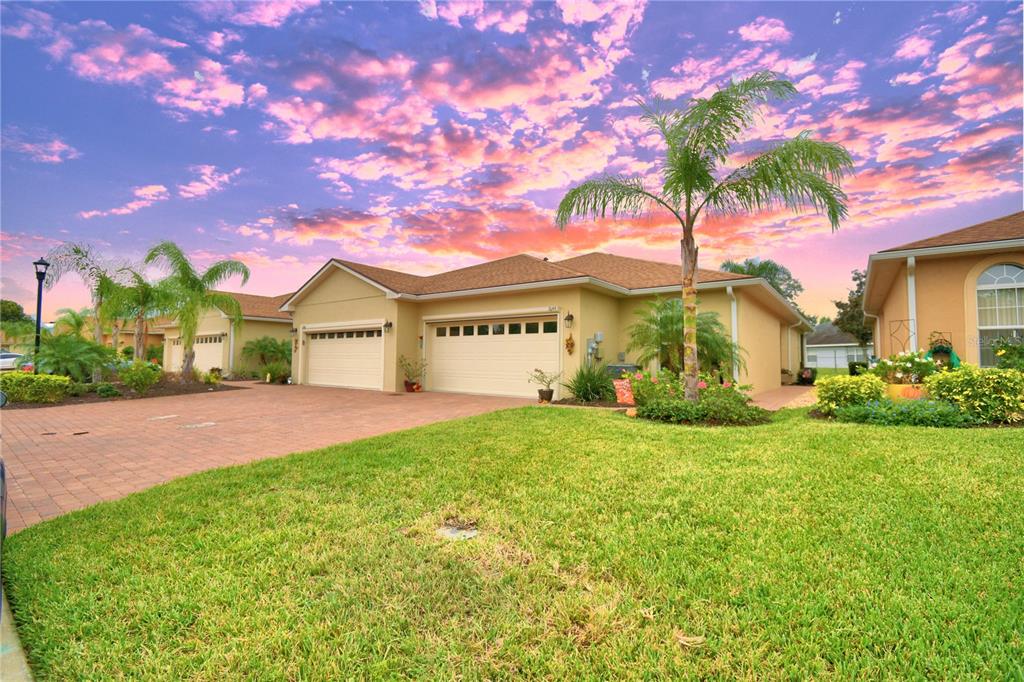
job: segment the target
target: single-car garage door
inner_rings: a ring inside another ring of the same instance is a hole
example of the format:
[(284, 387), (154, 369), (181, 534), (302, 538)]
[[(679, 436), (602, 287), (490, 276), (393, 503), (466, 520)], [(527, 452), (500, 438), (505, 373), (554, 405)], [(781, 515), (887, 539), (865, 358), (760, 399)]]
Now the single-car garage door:
[(216, 334), (214, 335), (202, 335), (195, 338), (193, 347), (195, 354), (193, 365), (196, 370), (206, 372), (215, 367), (227, 370), (224, 366), (224, 347), (223, 336)]
[(556, 317), (531, 317), (432, 323), (428, 329), (426, 381), (427, 390), (528, 397), (536, 396), (537, 386), (528, 382), (529, 375), (535, 368), (557, 373), (559, 361), (558, 323)]
[(307, 382), (314, 385), (382, 390), (383, 377), (383, 342), (381, 329), (371, 329), (308, 333), (306, 337), (308, 344), (307, 355), (308, 359)]

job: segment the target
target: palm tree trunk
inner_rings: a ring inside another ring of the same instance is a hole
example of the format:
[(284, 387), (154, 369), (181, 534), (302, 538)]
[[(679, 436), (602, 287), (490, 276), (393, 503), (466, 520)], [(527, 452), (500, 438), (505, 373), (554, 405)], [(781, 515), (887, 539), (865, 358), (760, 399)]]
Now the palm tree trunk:
[(696, 284), (698, 251), (692, 233), (692, 224), (684, 226), (684, 236), (681, 241), (683, 324), (683, 365), (682, 378), (684, 382), (684, 395), (686, 400), (696, 402), (698, 398), (699, 364), (697, 350), (697, 293)]
[(194, 378), (193, 364), (194, 364), (195, 353), (194, 349), (190, 346), (183, 351), (183, 362), (181, 372), (182, 380), (185, 382), (192, 382)]
[(145, 342), (146, 324), (144, 314), (140, 312), (136, 318), (134, 336), (134, 351), (133, 355), (135, 360), (145, 360)]
[[(94, 320), (93, 341), (102, 347), (102, 324), (99, 313), (99, 309), (102, 299), (97, 299), (94, 309), (96, 311)], [(98, 366), (93, 368), (92, 375), (92, 381), (94, 384), (99, 383), (102, 379), (102, 368)]]

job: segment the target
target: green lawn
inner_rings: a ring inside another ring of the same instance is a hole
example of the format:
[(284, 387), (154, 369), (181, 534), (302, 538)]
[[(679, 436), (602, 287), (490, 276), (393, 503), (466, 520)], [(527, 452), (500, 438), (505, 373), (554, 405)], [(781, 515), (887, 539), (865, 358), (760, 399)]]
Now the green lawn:
[(821, 378), (828, 376), (849, 376), (849, 369), (845, 367), (843, 368), (817, 368), (817, 377)]
[[(40, 679), (144, 679), (545, 678), (1014, 678), (1024, 673), (1024, 429), (945, 430), (871, 427), (811, 421), (801, 410), (782, 413), (767, 426), (728, 429), (690, 428), (641, 422), (611, 412), (528, 407), (442, 424), (284, 458), (201, 474), (33, 527), (8, 539), (4, 576), (30, 662)], [(448, 518), (477, 523), (480, 533), (472, 540), (443, 540), (434, 530)]]

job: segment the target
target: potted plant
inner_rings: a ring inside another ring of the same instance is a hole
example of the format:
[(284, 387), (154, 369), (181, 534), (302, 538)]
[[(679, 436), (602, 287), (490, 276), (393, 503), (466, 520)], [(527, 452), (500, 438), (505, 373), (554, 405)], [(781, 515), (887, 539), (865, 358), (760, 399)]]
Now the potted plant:
[(783, 368), (781, 371), (781, 385), (792, 385), (796, 380), (795, 376), (789, 369)]
[(534, 369), (529, 376), (529, 382), (544, 386), (538, 390), (538, 402), (542, 404), (552, 402), (554, 391), (551, 386), (560, 378), (561, 373), (549, 373), (539, 369)]
[(421, 382), (427, 363), (421, 359), (410, 360), (403, 355), (398, 360), (399, 366), (405, 376), (404, 385), (407, 392), (418, 392), (422, 391), (422, 386)]
[(952, 342), (940, 332), (932, 332), (929, 337), (929, 349), (931, 357), (934, 361), (943, 365), (950, 365), (953, 353), (953, 349)]
[(924, 351), (904, 351), (885, 358), (881, 359), (871, 371), (888, 384), (887, 392), (892, 400), (918, 399), (926, 397), (926, 393), (923, 383), (924, 378), (940, 370), (942, 365), (932, 359), (927, 357)]

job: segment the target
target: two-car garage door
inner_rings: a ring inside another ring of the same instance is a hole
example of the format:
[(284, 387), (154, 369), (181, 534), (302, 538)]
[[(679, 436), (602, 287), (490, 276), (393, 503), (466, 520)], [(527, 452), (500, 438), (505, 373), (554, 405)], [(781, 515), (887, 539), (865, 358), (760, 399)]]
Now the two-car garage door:
[(382, 390), (383, 384), (383, 341), (381, 328), (370, 329), (307, 333), (307, 356), (308, 360), (307, 383), (315, 385)]
[(535, 396), (538, 386), (527, 381), (534, 368), (553, 373), (558, 371), (559, 359), (558, 322), (555, 316), (462, 321), (439, 322), (428, 325), (426, 383), (427, 390), (528, 397)]

